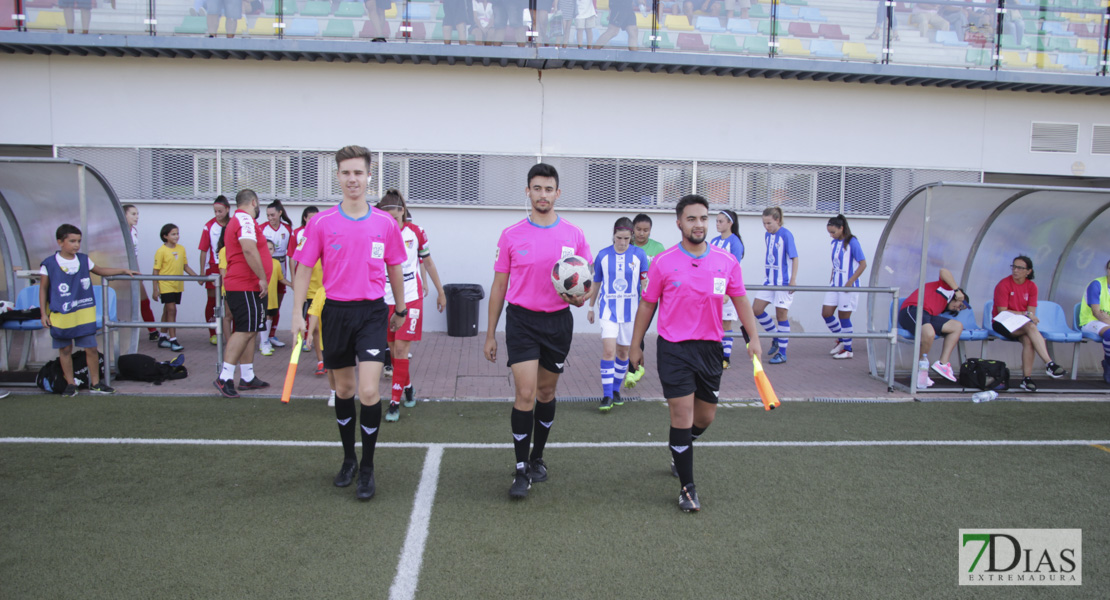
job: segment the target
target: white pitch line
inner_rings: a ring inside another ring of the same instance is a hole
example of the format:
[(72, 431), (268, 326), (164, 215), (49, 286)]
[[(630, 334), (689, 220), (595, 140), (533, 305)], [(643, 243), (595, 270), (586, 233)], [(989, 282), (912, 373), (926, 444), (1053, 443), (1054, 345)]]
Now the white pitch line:
[[(698, 447), (869, 447), (902, 446), (1065, 446), (1110, 445), (1110, 440), (831, 440), (827, 441), (697, 441)], [(339, 447), (341, 442), (319, 441), (207, 439), (142, 438), (72, 438), (2, 437), (0, 444), (77, 444), (100, 445), (163, 445), (289, 447)], [(377, 448), (410, 449), (430, 449), (436, 447), (443, 449), (512, 449), (512, 443), (441, 443), (419, 442), (379, 442)], [(547, 448), (641, 448), (665, 445), (665, 440), (654, 442), (571, 442), (548, 443)]]
[(444, 449), (442, 445), (432, 444), (428, 449), (421, 477), (416, 492), (409, 525), (404, 544), (402, 548), (396, 574), (390, 590), (390, 600), (411, 600), (416, 593), (430, 521), (433, 503), (435, 498), (442, 456)]

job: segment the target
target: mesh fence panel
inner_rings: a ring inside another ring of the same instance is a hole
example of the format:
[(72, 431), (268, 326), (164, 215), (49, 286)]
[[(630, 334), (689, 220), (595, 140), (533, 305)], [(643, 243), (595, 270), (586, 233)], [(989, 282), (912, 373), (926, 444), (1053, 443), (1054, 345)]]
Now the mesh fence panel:
[[(712, 207), (756, 213), (771, 205), (799, 213), (889, 216), (893, 206), (918, 186), (937, 181), (978, 182), (983, 178), (978, 171), (847, 166), (589, 157), (374, 152), (369, 195), (375, 199), (386, 189), (397, 188), (414, 205), (478, 206), (526, 206), (526, 173), (539, 160), (552, 164), (560, 173), (560, 206), (567, 208), (648, 209), (670, 207), (682, 196), (694, 191), (708, 198)], [(231, 198), (241, 189), (251, 188), (263, 199), (333, 202), (343, 197), (335, 176), (334, 151), (171, 148), (124, 148), (58, 147), (58, 156), (84, 161), (101, 172), (124, 200), (209, 200), (221, 193)]]

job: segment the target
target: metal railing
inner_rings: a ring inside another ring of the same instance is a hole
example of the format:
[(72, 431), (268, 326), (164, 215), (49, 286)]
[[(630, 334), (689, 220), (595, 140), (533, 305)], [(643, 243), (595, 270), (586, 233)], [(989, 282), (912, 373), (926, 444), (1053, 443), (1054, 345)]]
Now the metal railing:
[(120, 275), (102, 277), (101, 302), (104, 316), (102, 330), (105, 342), (105, 383), (110, 386), (113, 353), (111, 331), (114, 327), (118, 329), (158, 327), (177, 328), (216, 329), (217, 345), (215, 369), (220, 371), (223, 354), (223, 335), (222, 326), (224, 310), (223, 297), (217, 292), (214, 316), (214, 323), (200, 322), (147, 322), (115, 321), (109, 319), (110, 314), (108, 309), (109, 289), (108, 282), (115, 281), (135, 282), (148, 281), (175, 281), (212, 282), (219, 291), (221, 287), (221, 277), (217, 274), (202, 276), (140, 275), (136, 276)]
[[(891, 323), (895, 322), (896, 310), (899, 288), (869, 287), (815, 286), (783, 286), (745, 285), (747, 291), (826, 292), (856, 292), (868, 294), (888, 294), (892, 296)], [(897, 328), (892, 325), (888, 331), (877, 331), (870, 327), (867, 332), (853, 332), (850, 337), (869, 340), (874, 339), (885, 339), (890, 343), (887, 353), (887, 367), (884, 378), (878, 377), (870, 342), (868, 347), (869, 372), (871, 376), (886, 383), (888, 392), (894, 391), (894, 373), (893, 364), (895, 357), (897, 338)], [(765, 334), (769, 337), (794, 338), (820, 338), (835, 339), (847, 336), (831, 332), (776, 332)], [(732, 333), (730, 337), (742, 337), (741, 333)]]
[[(1102, 0), (1059, 0), (1052, 2), (1025, 0), (854, 0), (772, 0), (729, 11), (719, 2), (710, 3), (710, 12), (685, 13), (684, 2), (650, 0), (594, 0), (597, 25), (579, 30), (556, 2), (550, 11), (538, 10), (537, 0), (529, 0), (527, 12), (508, 15), (508, 25), (497, 29), (447, 22), (442, 4), (435, 1), (376, 1), (371, 15), (360, 2), (316, 0), (262, 0), (232, 20), (206, 15), (203, 3), (196, 0), (116, 0), (110, 9), (105, 2), (91, 16), (89, 33), (158, 36), (236, 36), (273, 39), (444, 44), (456, 41), (488, 45), (585, 47), (589, 49), (749, 56), (889, 64), (914, 64), (984, 70), (1021, 70), (1107, 76), (1110, 9)], [(57, 10), (15, 0), (11, 28), (24, 31), (84, 30), (84, 17), (72, 8)], [(490, 21), (507, 20), (503, 13)]]

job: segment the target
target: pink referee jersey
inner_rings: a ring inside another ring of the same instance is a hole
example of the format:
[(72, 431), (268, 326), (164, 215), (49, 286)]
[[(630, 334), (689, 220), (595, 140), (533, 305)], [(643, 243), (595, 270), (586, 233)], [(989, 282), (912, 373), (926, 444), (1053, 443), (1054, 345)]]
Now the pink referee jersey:
[(648, 274), (649, 284), (641, 299), (659, 305), (658, 327), (659, 335), (671, 343), (692, 340), (721, 341), (723, 333), (722, 325), (723, 301), (724, 296), (734, 297), (746, 295), (741, 268), (733, 255), (723, 249), (708, 245), (705, 253), (699, 256), (692, 255), (679, 244), (653, 257)]
[(509, 274), (509, 286), (506, 299), (509, 303), (537, 312), (555, 312), (569, 306), (556, 292), (551, 281), (551, 271), (556, 262), (566, 256), (577, 255), (592, 263), (593, 257), (582, 230), (559, 217), (555, 224), (548, 226), (536, 225), (527, 218), (505, 229), (498, 240), (494, 272)]
[(339, 205), (316, 214), (306, 229), (302, 245), (295, 251), (295, 260), (311, 267), (321, 260), (323, 272), (323, 286), (329, 300), (342, 301), (375, 300), (383, 297), (386, 283), (386, 265), (401, 265), (406, 259), (405, 247), (395, 219), (384, 211), (371, 207), (368, 214), (358, 219), (351, 218), (342, 212)]

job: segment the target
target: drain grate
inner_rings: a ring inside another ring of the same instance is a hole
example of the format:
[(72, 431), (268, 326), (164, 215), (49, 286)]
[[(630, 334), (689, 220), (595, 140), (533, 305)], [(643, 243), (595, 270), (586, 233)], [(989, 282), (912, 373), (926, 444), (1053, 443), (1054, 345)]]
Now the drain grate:
[(901, 402), (906, 401), (901, 399), (864, 398), (845, 398), (823, 397), (815, 397), (811, 400), (814, 402), (831, 403), (884, 403)]

